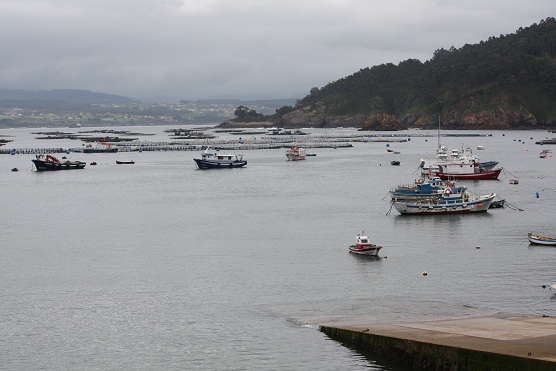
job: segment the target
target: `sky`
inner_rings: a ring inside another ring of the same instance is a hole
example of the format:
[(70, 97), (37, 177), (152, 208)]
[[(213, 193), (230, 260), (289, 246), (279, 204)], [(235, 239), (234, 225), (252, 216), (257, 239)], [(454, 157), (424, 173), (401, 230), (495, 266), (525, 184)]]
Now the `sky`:
[(368, 67), (388, 63), (397, 63), (411, 58), (427, 61), (436, 50), (478, 43), (491, 37), (514, 33), (521, 27), (525, 28), (546, 18), (556, 16), (556, 0), (211, 0), (0, 0), (0, 89), (46, 90), (59, 89), (81, 89), (155, 102), (206, 99), (259, 99), (302, 98), (314, 87), (318, 88)]

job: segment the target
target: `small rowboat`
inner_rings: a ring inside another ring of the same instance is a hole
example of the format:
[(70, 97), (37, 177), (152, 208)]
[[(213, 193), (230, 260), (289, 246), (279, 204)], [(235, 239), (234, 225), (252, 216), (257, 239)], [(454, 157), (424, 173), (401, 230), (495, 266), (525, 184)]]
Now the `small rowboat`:
[(134, 161), (130, 160), (132, 161), (116, 161), (116, 164), (134, 164)]
[(529, 241), (531, 244), (550, 245), (556, 245), (556, 238), (543, 236), (531, 233), (528, 233), (528, 237)]

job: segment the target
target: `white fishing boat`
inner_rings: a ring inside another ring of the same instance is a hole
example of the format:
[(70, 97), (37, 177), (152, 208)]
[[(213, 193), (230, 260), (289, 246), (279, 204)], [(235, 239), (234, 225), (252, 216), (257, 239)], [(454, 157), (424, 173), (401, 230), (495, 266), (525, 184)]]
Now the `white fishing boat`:
[(357, 235), (356, 244), (349, 246), (349, 252), (359, 255), (376, 256), (382, 247), (375, 244), (370, 243), (368, 237), (363, 233)]
[(400, 214), (415, 215), (459, 214), (464, 214), (482, 212), (486, 212), (496, 196), (496, 193), (478, 196), (471, 196), (467, 187), (448, 187), (442, 189), (437, 194), (433, 194), (427, 197), (423, 197), (394, 200), (393, 204), (395, 208)]
[(306, 156), (306, 149), (304, 148), (298, 147), (296, 146), (286, 151), (286, 155), (288, 160), (291, 161), (305, 160)]

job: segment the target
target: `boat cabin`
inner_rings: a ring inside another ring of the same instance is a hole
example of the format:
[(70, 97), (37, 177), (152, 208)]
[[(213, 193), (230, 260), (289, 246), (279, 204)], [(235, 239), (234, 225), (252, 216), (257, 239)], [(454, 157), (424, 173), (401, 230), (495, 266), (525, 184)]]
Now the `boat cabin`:
[(357, 244), (365, 244), (369, 243), (369, 240), (367, 236), (362, 235), (358, 235), (357, 238)]

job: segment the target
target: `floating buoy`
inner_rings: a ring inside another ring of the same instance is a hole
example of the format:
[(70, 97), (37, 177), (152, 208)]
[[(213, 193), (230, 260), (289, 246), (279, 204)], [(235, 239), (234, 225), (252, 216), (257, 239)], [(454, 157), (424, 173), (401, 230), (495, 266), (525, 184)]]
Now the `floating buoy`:
[(536, 198), (537, 198), (541, 197), (539, 196), (539, 192), (536, 192)]
[(428, 274), (425, 270), (423, 273), (423, 276), (427, 276)]
[(543, 290), (545, 287), (546, 289), (546, 285), (542, 285)]

